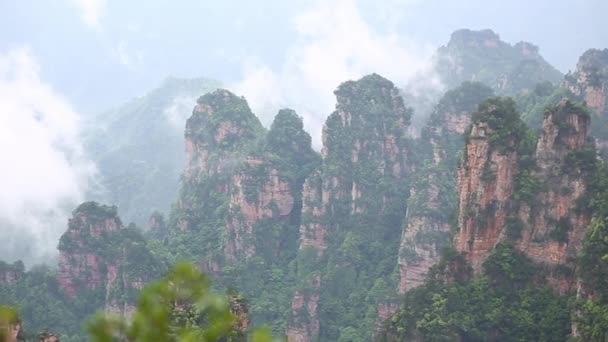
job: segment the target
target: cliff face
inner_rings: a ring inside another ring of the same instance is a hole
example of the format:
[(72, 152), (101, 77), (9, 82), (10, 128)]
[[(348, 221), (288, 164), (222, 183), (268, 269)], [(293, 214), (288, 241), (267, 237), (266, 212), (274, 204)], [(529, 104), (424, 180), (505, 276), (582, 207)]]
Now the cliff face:
[[(454, 240), (455, 249), (464, 253), (477, 273), (490, 253), (499, 242), (510, 241), (522, 252), (536, 262), (551, 266), (573, 266), (569, 263), (579, 253), (585, 228), (589, 222), (589, 216), (576, 208), (586, 189), (584, 163), (585, 158), (594, 158), (594, 151), (586, 145), (589, 117), (584, 109), (567, 101), (563, 101), (546, 113), (543, 124), (543, 131), (535, 146), (519, 123), (505, 104), (496, 103), (487, 105), (477, 116), (478, 120), (474, 121), (465, 148), (465, 158), (458, 171), (459, 205), (458, 223), (459, 230)], [(573, 272), (567, 279), (557, 279), (550, 276), (549, 281), (559, 290), (564, 292), (572, 289), (574, 278)]]
[(579, 101), (584, 101), (592, 111), (593, 117), (589, 132), (594, 138), (601, 157), (605, 160), (608, 155), (608, 107), (607, 103), (608, 99), (608, 49), (599, 50), (597, 49), (589, 49), (579, 59), (575, 71), (566, 75), (562, 83), (562, 87), (566, 88), (573, 94), (575, 99)]
[[(465, 150), (465, 160), (459, 169), (458, 176), (459, 209), (458, 218), (459, 231), (455, 238), (454, 246), (458, 251), (466, 252), (474, 270), (480, 272), (482, 264), (502, 237), (503, 229), (506, 223), (509, 202), (513, 194), (513, 178), (517, 163), (517, 152), (515, 148), (520, 142), (514, 139), (507, 141), (507, 151), (491, 149), (489, 140), (492, 135), (497, 133), (485, 122), (481, 121), (473, 124)], [(484, 115), (491, 115), (493, 109), (489, 109)]]
[[(328, 117), (323, 132), (322, 164), (318, 171), (309, 176), (304, 187), (302, 221), (301, 219), (298, 259), (297, 290), (292, 299), (288, 336), (290, 341), (336, 340), (348, 332), (339, 332), (331, 312), (337, 307), (343, 308), (359, 319), (359, 325), (348, 321), (347, 331), (356, 331), (371, 338), (377, 319), (377, 312), (359, 312), (354, 308), (363, 302), (378, 306), (390, 295), (390, 275), (397, 259), (399, 226), (404, 214), (403, 202), (407, 192), (407, 179), (412, 169), (410, 160), (411, 148), (407, 134), (409, 126), (410, 112), (392, 83), (377, 75), (369, 75), (357, 81), (344, 82), (335, 92), (337, 99), (336, 110)], [(373, 288), (376, 295), (365, 298), (347, 295)], [(333, 303), (327, 302), (328, 298), (335, 298)]]
[(69, 221), (68, 230), (61, 237), (59, 248), (60, 253), (59, 258), (57, 275), (60, 286), (68, 295), (75, 296), (81, 290), (87, 290), (100, 289), (106, 282), (107, 274), (101, 269), (106, 267), (101, 262), (101, 255), (90, 246), (92, 240), (115, 232), (122, 228), (122, 224), (117, 215), (115, 207), (99, 206), (93, 203), (85, 203), (75, 210), (72, 217)]
[[(302, 185), (305, 177), (314, 167), (318, 158), (311, 148), (311, 138), (303, 129), (302, 119), (292, 110), (282, 110), (277, 114), (269, 132), (265, 135), (257, 117), (251, 112), (245, 100), (225, 90), (219, 90), (200, 98), (186, 127), (186, 143), (187, 165), (184, 174), (184, 184), (178, 204), (178, 219), (174, 226), (177, 230), (212, 236), (212, 240), (202, 241), (206, 246), (200, 256), (208, 271), (218, 271), (225, 262), (232, 264), (250, 259), (257, 254), (262, 254), (266, 257), (277, 257), (290, 238), (295, 245), (296, 236), (295, 230), (286, 226), (292, 225), (300, 218)], [(216, 250), (219, 244), (222, 253), (204, 251)]]
[(292, 299), (291, 304), (290, 321), (286, 332), (287, 336), (288, 342), (303, 342), (314, 341), (319, 335), (320, 324), (318, 310), (319, 302), (320, 276), (313, 277), (307, 289), (300, 290), (296, 291)]
[(566, 75), (564, 85), (574, 94), (586, 102), (587, 106), (595, 112), (599, 116), (603, 114), (606, 108), (606, 82), (608, 78), (608, 49), (600, 50), (594, 49), (590, 49), (583, 54), (579, 59), (574, 73)]
[(117, 214), (116, 207), (103, 206), (91, 201), (81, 204), (73, 213), (73, 217), (69, 221), (68, 229), (61, 238), (59, 246), (60, 255), (58, 263), (57, 278), (60, 288), (70, 297), (83, 296), (95, 297), (101, 302), (93, 303), (110, 311), (125, 315), (131, 310), (138, 291), (149, 281), (160, 275), (160, 267), (147, 249), (143, 238), (134, 227), (124, 228)]
[[(233, 262), (239, 259), (246, 259), (252, 257), (256, 250), (254, 228), (259, 221), (265, 218), (278, 218), (287, 219), (294, 209), (295, 195), (291, 191), (289, 183), (283, 178), (275, 168), (268, 168), (264, 160), (258, 159), (248, 159), (240, 172), (231, 178), (230, 184), (232, 188), (229, 205), (229, 220), (226, 225), (226, 233), (229, 238), (224, 248), (224, 255), (227, 260)], [(269, 246), (272, 252), (278, 253), (279, 245)]]
[(202, 269), (213, 274), (221, 285), (236, 288), (251, 300), (252, 305), (258, 308), (251, 319), (277, 324), (283, 318), (275, 312), (289, 308), (290, 300), (284, 296), (272, 296), (269, 288), (287, 280), (281, 276), (296, 255), (299, 225), (303, 206), (302, 193), (306, 177), (316, 168), (320, 158), (311, 148), (311, 136), (304, 131), (302, 119), (292, 110), (280, 109), (268, 131), (264, 130), (244, 99), (223, 89), (200, 97), (186, 128), (186, 142), (187, 164), (183, 177), (183, 185), (177, 205), (170, 218), (168, 244), (182, 251), (183, 257), (197, 258)]
[(402, 233), (399, 252), (399, 277), (398, 292), (403, 293), (423, 284), (429, 269), (439, 261), (441, 250), (449, 245), (450, 217), (455, 210), (456, 194), (456, 174), (455, 170), (458, 156), (464, 145), (463, 135), (470, 122), (471, 115), (482, 101), (493, 94), (491, 89), (479, 83), (465, 83), (459, 87), (446, 93), (434, 110), (427, 127), (423, 130), (419, 145), (422, 150), (420, 158), (426, 161), (426, 165), (418, 170), (412, 179), (405, 225)]
[[(519, 218), (524, 223), (520, 239), (515, 245), (534, 261), (552, 266), (561, 265), (573, 266), (572, 262), (580, 253), (585, 230), (589, 223), (590, 217), (588, 212), (579, 207), (579, 201), (586, 195), (587, 187), (584, 160), (595, 157), (595, 150), (586, 145), (590, 119), (586, 111), (567, 101), (562, 101), (558, 106), (545, 113), (543, 132), (536, 147), (536, 162), (537, 168), (532, 174), (536, 179), (543, 180), (545, 185), (541, 192), (535, 195), (532, 202), (520, 204)], [(562, 279), (548, 279), (562, 292), (572, 290), (574, 286), (573, 272), (569, 277)]]
[(186, 165), (184, 176), (187, 180), (194, 180), (201, 179), (206, 176), (212, 176), (222, 172), (230, 172), (239, 158), (249, 145), (253, 143), (258, 136), (261, 126), (258, 119), (253, 114), (244, 98), (240, 98), (226, 90), (218, 90), (211, 93), (204, 95), (199, 98), (191, 116), (186, 122), (185, 139)]
[(305, 177), (316, 167), (318, 157), (311, 147), (311, 138), (303, 129), (302, 121), (293, 110), (284, 109), (278, 113), (266, 137), (263, 149), (248, 157), (236, 174), (232, 176), (230, 183), (231, 191), (228, 221), (226, 227), (228, 241), (224, 249), (225, 258), (232, 261), (250, 258), (259, 249), (265, 257), (272, 259), (285, 254), (284, 248), (295, 248), (296, 230), (295, 224), (299, 222), (302, 205), (302, 190)]
[(187, 254), (202, 257), (208, 271), (217, 270), (218, 263), (223, 257), (216, 247), (221, 246), (225, 231), (224, 227), (228, 214), (228, 205), (232, 190), (230, 186), (232, 178), (242, 166), (249, 151), (255, 147), (255, 143), (259, 140), (262, 129), (260, 122), (251, 111), (245, 100), (225, 90), (219, 90), (199, 97), (191, 116), (186, 122), (185, 139), (186, 165), (182, 178), (182, 186), (176, 207), (173, 212), (169, 224), (169, 236), (172, 242), (179, 244), (178, 235), (188, 235), (191, 242), (188, 246)]

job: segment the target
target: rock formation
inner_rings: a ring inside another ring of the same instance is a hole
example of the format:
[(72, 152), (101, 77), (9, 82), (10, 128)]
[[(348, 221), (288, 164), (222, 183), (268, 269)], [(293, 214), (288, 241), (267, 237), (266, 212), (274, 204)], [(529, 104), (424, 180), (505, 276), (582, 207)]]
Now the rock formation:
[[(264, 136), (260, 122), (250, 110), (246, 101), (225, 90), (219, 90), (200, 98), (186, 127), (186, 143), (187, 165), (184, 174), (184, 184), (178, 204), (179, 219), (175, 226), (181, 231), (188, 231), (194, 234), (198, 231), (206, 231), (217, 239), (202, 242), (213, 249), (220, 244), (222, 253), (203, 253), (200, 257), (210, 271), (219, 270), (223, 262), (234, 263), (247, 260), (254, 256), (258, 249), (269, 256), (277, 257), (284, 244), (289, 225), (300, 219), (302, 185), (306, 176), (312, 169), (318, 158), (311, 148), (311, 138), (303, 129), (302, 119), (292, 110), (280, 110), (269, 132)], [(210, 221), (216, 221), (213, 225), (205, 224)]]
[[(458, 223), (459, 229), (454, 241), (455, 248), (464, 253), (476, 272), (481, 271), (481, 266), (496, 245), (503, 241), (512, 241), (516, 248), (536, 262), (549, 266), (569, 266), (570, 260), (578, 254), (585, 228), (589, 222), (589, 216), (577, 208), (577, 204), (585, 192), (585, 158), (594, 159), (594, 151), (587, 146), (587, 132), (589, 124), (589, 117), (585, 109), (566, 100), (546, 112), (541, 136), (535, 145), (517, 117), (512, 105), (504, 102), (489, 102), (477, 115), (467, 139), (464, 159), (458, 171), (459, 205)], [(574, 279), (572, 274), (567, 282), (549, 279), (558, 290), (564, 292), (572, 289)]]
[(566, 75), (564, 85), (574, 94), (586, 102), (587, 106), (595, 112), (599, 116), (603, 114), (606, 108), (606, 82), (608, 79), (608, 49), (601, 50), (591, 49), (585, 52), (579, 59), (576, 69), (573, 73)]
[[(300, 226), (300, 240), (298, 256), (298, 289), (292, 299), (291, 312), (287, 334), (290, 341), (306, 342), (318, 339), (336, 340), (341, 334), (329, 327), (332, 321), (331, 312), (338, 305), (367, 323), (347, 328), (371, 335), (377, 322), (378, 312), (356, 312), (354, 298), (348, 294), (356, 288), (376, 288), (377, 296), (367, 298), (367, 303), (380, 306), (392, 292), (390, 286), (380, 285), (390, 281), (390, 274), (397, 259), (399, 227), (405, 213), (403, 204), (407, 196), (407, 180), (412, 171), (411, 160), (411, 145), (408, 134), (410, 111), (405, 105), (397, 89), (390, 81), (374, 74), (355, 81), (344, 82), (335, 92), (337, 99), (336, 109), (328, 118), (323, 130), (322, 164), (318, 171), (309, 176), (304, 187), (302, 220)], [(324, 293), (337, 301), (332, 304), (324, 301)], [(360, 278), (355, 275), (366, 273), (371, 277)], [(327, 331), (320, 337), (325, 323)]]
[(428, 125), (421, 134), (420, 151), (424, 166), (418, 169), (412, 179), (405, 226), (401, 237), (399, 256), (399, 277), (398, 292), (403, 293), (424, 283), (429, 269), (439, 261), (442, 249), (449, 246), (450, 218), (455, 210), (456, 188), (456, 168), (459, 154), (464, 145), (464, 132), (468, 128), (472, 114), (483, 100), (492, 95), (492, 90), (483, 84), (466, 82), (459, 87), (446, 93), (435, 108)]
[(438, 73), (444, 84), (453, 88), (465, 81), (478, 81), (491, 87), (499, 94), (511, 95), (524, 91), (533, 89), (537, 83), (545, 81), (558, 83), (563, 76), (539, 54), (539, 47), (527, 42), (522, 42), (512, 45), (501, 40), (498, 34), (488, 29), (476, 31), (465, 29), (452, 32), (451, 38), (447, 45), (438, 49), (435, 63)]
[(87, 202), (82, 204), (73, 212), (73, 216), (69, 221), (68, 230), (62, 235), (59, 246), (59, 256), (57, 278), (60, 288), (68, 295), (72, 297), (81, 296), (100, 299), (99, 305), (110, 311), (125, 315), (132, 309), (137, 293), (146, 283), (160, 275), (161, 267), (150, 253), (145, 245), (143, 238), (136, 228), (132, 227), (124, 228), (117, 214), (116, 207), (101, 205), (94, 202)]

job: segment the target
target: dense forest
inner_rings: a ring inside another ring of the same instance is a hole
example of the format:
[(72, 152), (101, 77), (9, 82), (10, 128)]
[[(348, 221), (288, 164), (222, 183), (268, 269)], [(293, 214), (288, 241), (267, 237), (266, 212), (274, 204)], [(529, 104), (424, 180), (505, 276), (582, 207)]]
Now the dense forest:
[[(87, 146), (99, 164), (101, 191), (92, 191), (89, 200), (75, 208), (58, 245), (59, 257), (51, 266), (0, 262), (0, 325), (10, 333), (19, 322), (19, 338), (30, 340), (43, 333), (60, 335), (62, 341), (110, 340), (165, 341), (269, 341), (271, 335), (291, 342), (336, 341), (608, 341), (608, 126), (608, 49), (585, 51), (573, 72), (563, 75), (540, 56), (538, 47), (525, 41), (510, 45), (490, 30), (458, 30), (433, 58), (434, 67), (445, 88), (426, 111), (422, 98), (376, 73), (335, 85), (335, 111), (327, 113), (320, 152), (315, 150), (302, 118), (293, 109), (280, 109), (269, 127), (264, 126), (244, 98), (208, 79), (168, 79), (160, 88), (94, 119), (105, 124), (87, 126)], [(181, 112), (185, 100), (189, 108), (166, 122), (167, 108)], [(170, 126), (185, 117), (185, 129)], [(424, 118), (420, 128), (411, 124), (414, 117)]]

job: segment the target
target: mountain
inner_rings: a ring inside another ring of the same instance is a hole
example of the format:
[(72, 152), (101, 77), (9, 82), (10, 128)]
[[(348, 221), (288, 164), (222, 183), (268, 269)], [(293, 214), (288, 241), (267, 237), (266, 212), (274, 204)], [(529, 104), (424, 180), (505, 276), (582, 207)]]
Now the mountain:
[(399, 279), (398, 292), (402, 294), (423, 284), (429, 269), (438, 262), (443, 250), (449, 246), (451, 229), (457, 204), (457, 167), (464, 149), (464, 134), (470, 124), (472, 113), (476, 111), (479, 104), (493, 95), (492, 89), (480, 83), (465, 82), (460, 86), (445, 93), (436, 105), (418, 142), (419, 166), (412, 178), (406, 215), (399, 247)]
[[(156, 139), (159, 135), (177, 140), (163, 111), (190, 82), (174, 80), (137, 102), (143, 107), (128, 117), (117, 116), (112, 131), (119, 146), (130, 146), (131, 140), (152, 145), (155, 149), (133, 149), (150, 163), (182, 175), (176, 194), (160, 191), (155, 183), (171, 184), (162, 174), (139, 169), (123, 176), (111, 162), (99, 168), (103, 179), (113, 185), (139, 177), (138, 188), (115, 187), (130, 215), (151, 216), (145, 234), (134, 224), (125, 226), (117, 215), (121, 208), (87, 201), (75, 209), (60, 243), (58, 269), (40, 268), (25, 270), (22, 263), (0, 263), (0, 293), (7, 303), (20, 307), (34, 328), (48, 326), (78, 337), (77, 321), (99, 309), (126, 317), (133, 311), (137, 291), (147, 283), (162, 276), (168, 266), (185, 259), (214, 278), (215, 290), (236, 292), (247, 298), (246, 319), (256, 325), (268, 322), (274, 334), (293, 342), (330, 341), (603, 341), (608, 330), (608, 167), (603, 159), (605, 114), (606, 50), (590, 50), (583, 55), (575, 71), (563, 77), (553, 71), (527, 42), (511, 46), (490, 31), (455, 31), (449, 44), (439, 52), (459, 63), (444, 71), (454, 83), (434, 104), (418, 135), (412, 134), (412, 99), (384, 77), (375, 73), (341, 83), (334, 92), (336, 104), (323, 125), (321, 153), (312, 150), (310, 134), (303, 129), (303, 120), (293, 109), (279, 109), (270, 127), (264, 128), (245, 98), (224, 89), (200, 92), (182, 113), (188, 115), (179, 148), (184, 142), (183, 166), (167, 155), (170, 145)], [(162, 203), (175, 203), (170, 210), (149, 206), (154, 192), (171, 197)], [(97, 137), (99, 155), (122, 156), (123, 151), (106, 149), (110, 142)], [(138, 130), (154, 100), (157, 115)], [(522, 63), (533, 71), (521, 73)]]
[(467, 29), (463, 29), (453, 32), (448, 44), (438, 49), (435, 59), (435, 67), (443, 83), (449, 88), (455, 87), (465, 81), (475, 81), (483, 83), (491, 87), (498, 95), (514, 95), (523, 91), (530, 91), (539, 83), (546, 81), (553, 83), (559, 83), (562, 78), (562, 74), (547, 62), (539, 53), (539, 48), (531, 43), (521, 42), (512, 45), (501, 40), (498, 34), (488, 29), (476, 31)]
[(126, 221), (143, 225), (154, 210), (168, 212), (172, 203), (176, 197), (179, 187), (179, 180), (185, 161), (184, 157), (183, 128), (193, 101), (201, 94), (211, 91), (219, 87), (219, 82), (202, 78), (194, 79), (167, 78), (161, 86), (142, 97), (133, 100), (115, 109), (90, 118), (85, 123), (84, 137), (86, 149), (98, 168), (98, 181), (95, 188), (88, 197), (97, 200), (116, 204)]

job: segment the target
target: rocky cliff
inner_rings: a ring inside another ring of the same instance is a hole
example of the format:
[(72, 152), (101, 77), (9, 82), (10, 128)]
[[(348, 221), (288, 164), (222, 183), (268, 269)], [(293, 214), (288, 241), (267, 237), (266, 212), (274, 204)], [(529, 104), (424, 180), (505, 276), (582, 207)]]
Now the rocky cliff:
[(481, 102), (492, 95), (492, 90), (483, 84), (466, 82), (457, 88), (447, 92), (439, 102), (430, 118), (427, 126), (422, 132), (419, 144), (420, 163), (424, 165), (418, 169), (412, 179), (405, 224), (401, 238), (399, 254), (399, 279), (398, 292), (403, 293), (424, 283), (429, 269), (440, 260), (441, 250), (449, 246), (450, 220), (455, 211), (456, 193), (456, 169), (459, 156), (464, 146), (464, 132), (469, 126), (472, 114)]
[(180, 196), (169, 221), (168, 246), (179, 251), (180, 257), (195, 259), (205, 271), (212, 273), (221, 285), (237, 288), (257, 309), (252, 315), (252, 319), (280, 325), (284, 317), (276, 313), (289, 305), (289, 298), (268, 292), (269, 288), (286, 281), (282, 276), (297, 253), (298, 232), (303, 203), (302, 196), (304, 180), (316, 167), (320, 158), (311, 148), (311, 136), (304, 131), (302, 119), (293, 110), (283, 109), (278, 112), (269, 130), (265, 131), (245, 100), (225, 90), (218, 90), (200, 98), (186, 127), (186, 146), (187, 162)]
[[(411, 173), (411, 144), (408, 133), (411, 110), (406, 107), (396, 87), (389, 81), (375, 74), (341, 84), (335, 92), (337, 100), (336, 110), (329, 116), (323, 130), (322, 164), (317, 172), (308, 178), (304, 187), (304, 198), (298, 257), (297, 289), (292, 299), (290, 321), (287, 331), (289, 341), (336, 340), (357, 334), (371, 338), (377, 319), (378, 309), (391, 293), (391, 278), (398, 252), (399, 227), (405, 213), (403, 205), (408, 193), (408, 177)], [(346, 325), (336, 326), (335, 309), (353, 318)], [(355, 309), (363, 303), (375, 308), (367, 313)]]
[(577, 64), (575, 71), (566, 75), (561, 86), (571, 92), (576, 100), (586, 103), (593, 113), (590, 134), (595, 138), (597, 147), (604, 160), (608, 154), (608, 109), (607, 105), (608, 97), (607, 89), (608, 85), (608, 49), (599, 50), (597, 49), (591, 49), (582, 54)]
[(91, 304), (124, 315), (131, 310), (138, 291), (148, 282), (160, 275), (161, 267), (145, 246), (145, 241), (135, 227), (123, 227), (115, 207), (101, 205), (94, 202), (87, 202), (82, 204), (74, 211), (67, 230), (60, 239), (57, 278), (59, 286), (66, 294), (72, 297), (81, 296), (97, 302)]
[(258, 251), (270, 260), (287, 254), (292, 255), (285, 249), (294, 249), (297, 235), (296, 226), (300, 219), (302, 204), (302, 189), (305, 177), (315, 168), (319, 157), (311, 150), (311, 138), (303, 129), (302, 119), (292, 110), (284, 109), (277, 114), (260, 150), (247, 157), (243, 164), (230, 180), (231, 193), (230, 197), (228, 221), (226, 227), (228, 239), (224, 251), (225, 259), (233, 261), (250, 258)]
[(197, 256), (204, 259), (207, 271), (217, 270), (217, 264), (224, 258), (216, 246), (223, 246), (222, 240), (226, 232), (224, 228), (227, 218), (231, 192), (231, 179), (243, 165), (249, 152), (254, 148), (261, 135), (263, 129), (259, 121), (251, 111), (246, 101), (226, 90), (218, 90), (199, 97), (191, 115), (186, 124), (185, 139), (186, 165), (182, 178), (182, 187), (175, 207), (172, 213), (169, 224), (171, 241), (176, 245), (184, 245), (181, 239), (185, 237), (191, 242), (186, 245), (185, 257)]
[[(585, 228), (589, 222), (589, 216), (577, 207), (586, 190), (585, 163), (595, 158), (594, 150), (587, 145), (587, 132), (589, 124), (589, 116), (584, 108), (565, 100), (546, 112), (541, 135), (537, 142), (520, 122), (511, 102), (495, 99), (486, 103), (476, 115), (466, 142), (464, 159), (458, 171), (459, 205), (458, 221), (459, 229), (453, 243), (457, 250), (465, 253), (474, 270), (480, 273), (482, 265), (499, 242), (512, 241), (515, 247), (535, 262), (549, 266), (569, 267), (580, 250)], [(565, 292), (573, 288), (574, 274), (570, 271), (568, 279), (549, 279), (558, 290)]]
[(564, 82), (564, 86), (568, 88), (574, 95), (580, 96), (582, 100), (586, 102), (587, 106), (595, 112), (598, 116), (604, 113), (606, 106), (606, 81), (608, 78), (608, 49), (601, 50), (595, 49), (588, 50), (580, 57), (574, 72), (566, 75)]

